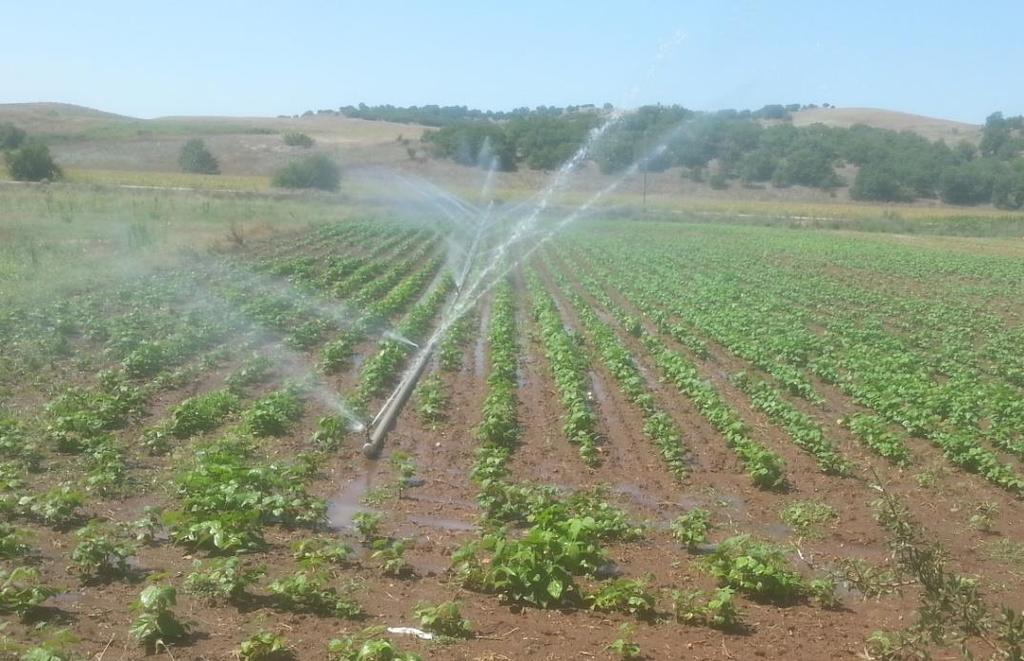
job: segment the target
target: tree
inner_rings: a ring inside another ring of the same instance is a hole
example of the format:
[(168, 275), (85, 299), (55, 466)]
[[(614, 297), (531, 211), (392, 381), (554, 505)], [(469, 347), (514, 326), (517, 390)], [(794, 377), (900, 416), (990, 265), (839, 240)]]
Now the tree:
[(336, 163), (324, 154), (315, 154), (292, 161), (275, 173), (271, 184), (276, 187), (298, 189), (305, 188), (329, 191), (337, 191), (340, 185), (341, 173)]
[(26, 136), (25, 131), (17, 127), (13, 123), (7, 122), (0, 122), (0, 149), (5, 151), (15, 149), (21, 146)]
[(62, 175), (61, 169), (54, 161), (47, 146), (42, 142), (35, 140), (26, 140), (19, 149), (6, 152), (6, 164), (11, 177), (19, 181), (38, 181), (59, 179)]
[(202, 139), (195, 138), (189, 140), (183, 145), (179, 157), (179, 165), (184, 172), (203, 174), (220, 174), (218, 161), (208, 149)]
[(850, 190), (851, 198), (859, 200), (868, 200), (894, 202), (906, 202), (914, 200), (914, 191), (901, 182), (895, 170), (886, 164), (880, 163), (870, 163), (862, 166), (859, 171)]

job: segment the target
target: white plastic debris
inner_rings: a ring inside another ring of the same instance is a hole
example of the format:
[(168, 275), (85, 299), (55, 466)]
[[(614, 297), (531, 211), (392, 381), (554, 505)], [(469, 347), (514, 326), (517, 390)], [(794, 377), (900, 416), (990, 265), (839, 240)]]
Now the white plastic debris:
[(432, 640), (434, 634), (410, 627), (388, 627), (387, 630), (388, 633), (404, 635), (412, 635), (424, 640)]

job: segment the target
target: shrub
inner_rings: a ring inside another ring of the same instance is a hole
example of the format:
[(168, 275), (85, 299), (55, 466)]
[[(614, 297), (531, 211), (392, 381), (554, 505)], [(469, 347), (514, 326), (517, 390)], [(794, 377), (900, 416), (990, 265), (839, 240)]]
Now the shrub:
[(0, 149), (5, 151), (19, 148), (25, 140), (26, 135), (25, 131), (17, 127), (13, 124), (9, 122), (2, 122), (0, 125)]
[(286, 145), (304, 148), (309, 148), (313, 146), (315, 142), (313, 138), (304, 133), (298, 132), (288, 132), (283, 135), (283, 140)]
[(208, 149), (202, 139), (195, 138), (187, 141), (181, 149), (179, 157), (179, 165), (184, 172), (203, 174), (220, 174), (219, 162)]
[(338, 166), (334, 161), (324, 154), (315, 154), (291, 162), (276, 172), (272, 180), (272, 186), (283, 188), (300, 189), (304, 188), (331, 191), (337, 191), (340, 185), (341, 174)]
[(40, 141), (30, 140), (23, 143), (20, 148), (7, 152), (5, 157), (8, 170), (11, 177), (19, 181), (32, 181), (55, 180), (62, 177), (62, 170), (54, 161), (47, 146)]

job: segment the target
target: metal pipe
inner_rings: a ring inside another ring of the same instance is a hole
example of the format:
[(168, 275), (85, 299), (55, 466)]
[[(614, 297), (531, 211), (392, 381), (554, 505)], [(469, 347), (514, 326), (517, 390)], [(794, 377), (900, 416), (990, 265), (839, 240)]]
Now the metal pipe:
[(364, 455), (369, 458), (376, 458), (381, 452), (385, 438), (397, 419), (405, 404), (411, 396), (418, 381), (428, 364), (437, 340), (433, 338), (421, 351), (416, 361), (368, 428), (368, 439), (362, 449)]

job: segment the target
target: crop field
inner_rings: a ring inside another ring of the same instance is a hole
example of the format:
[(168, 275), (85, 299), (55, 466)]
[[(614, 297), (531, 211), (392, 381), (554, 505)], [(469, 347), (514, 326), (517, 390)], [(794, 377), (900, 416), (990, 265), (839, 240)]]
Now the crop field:
[[(460, 293), (457, 249), (435, 224), (379, 216), (332, 221), (320, 206), (315, 224), (293, 220), (270, 236), (252, 236), (217, 251), (189, 250), (152, 268), (45, 300), (12, 295), (0, 311), (0, 654), (18, 658), (324, 659), (905, 658), (1022, 658), (1024, 635), (1024, 260), (1019, 239), (951, 240), (876, 233), (642, 217), (583, 220), (511, 261), (457, 320), (449, 317), (450, 303)], [(440, 337), (432, 358), (375, 460), (363, 457), (364, 430), (434, 332)], [(10, 283), (28, 279), (33, 265), (12, 260), (3, 272)], [(43, 268), (63, 258), (42, 251)], [(431, 640), (388, 628), (412, 627)]]

